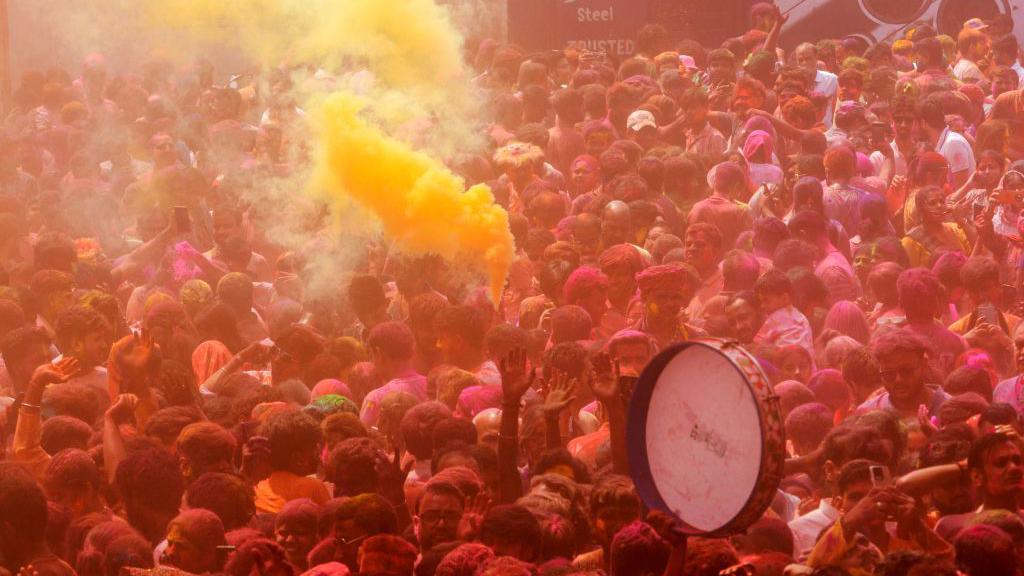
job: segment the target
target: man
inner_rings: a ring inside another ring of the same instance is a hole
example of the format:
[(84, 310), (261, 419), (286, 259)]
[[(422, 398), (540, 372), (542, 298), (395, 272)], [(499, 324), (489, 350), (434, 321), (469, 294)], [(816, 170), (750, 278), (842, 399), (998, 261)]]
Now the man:
[(269, 336), (269, 331), (263, 319), (254, 307), (254, 285), (252, 279), (244, 273), (233, 272), (223, 276), (217, 284), (217, 299), (230, 308), (234, 315), (239, 336), (246, 345), (265, 339)]
[(836, 249), (829, 238), (824, 217), (817, 212), (805, 210), (795, 215), (789, 222), (789, 228), (795, 237), (817, 247), (821, 256), (815, 267), (815, 273), (825, 284), (829, 292), (829, 306), (839, 301), (855, 301), (861, 294), (854, 271), (846, 257)]
[(918, 113), (920, 120), (921, 135), (925, 142), (946, 159), (949, 165), (950, 175), (949, 184), (952, 190), (959, 190), (974, 172), (977, 167), (973, 150), (969, 142), (960, 134), (951, 130), (948, 126), (945, 119), (945, 112), (942, 105), (937, 99), (929, 98), (920, 103)]
[[(950, 330), (961, 335), (965, 335), (980, 324), (987, 322), (996, 324), (1007, 336), (1015, 334), (1021, 323), (1021, 318), (1013, 313), (1003, 311), (1003, 286), (1000, 279), (1000, 266), (993, 258), (981, 256), (971, 256), (964, 264), (960, 271), (961, 282), (975, 308), (970, 314), (966, 314), (949, 326)], [(995, 314), (989, 314), (994, 309)]]
[(963, 28), (958, 35), (957, 42), (960, 58), (953, 67), (953, 76), (962, 83), (969, 84), (981, 84), (986, 82), (986, 78), (979, 65), (983, 64), (987, 66), (987, 60), (991, 57), (992, 47), (991, 38), (985, 33), (977, 29)]
[(913, 41), (913, 47), (917, 72), (913, 76), (913, 81), (917, 86), (921, 95), (925, 97), (937, 92), (946, 91), (955, 91), (958, 85), (956, 80), (951, 77), (948, 72), (947, 62), (941, 42), (935, 36)]
[(662, 349), (674, 343), (690, 339), (698, 335), (697, 329), (680, 320), (682, 309), (693, 293), (695, 287), (699, 281), (695, 270), (687, 265), (670, 264), (649, 267), (636, 276), (643, 305), (643, 316), (633, 328), (650, 336), (656, 343), (658, 348)]
[(1024, 404), (1024, 323), (1019, 323), (1013, 337), (1015, 355), (1014, 355), (1016, 374), (998, 384), (993, 392), (993, 402), (1010, 404), (1020, 413)]
[(113, 337), (113, 332), (107, 321), (97, 311), (85, 306), (72, 306), (61, 313), (57, 320), (55, 328), (57, 345), (64, 358), (73, 358), (78, 362), (79, 371), (69, 382), (85, 385), (94, 390), (104, 399), (108, 398), (107, 371), (104, 365), (109, 355)]
[(33, 275), (30, 289), (37, 302), (38, 308), (37, 326), (45, 330), (49, 338), (55, 339), (54, 326), (59, 315), (67, 308), (73, 304), (73, 293), (75, 286), (74, 278), (71, 274), (55, 270), (45, 269), (37, 272)]
[(256, 485), (256, 506), (258, 511), (275, 514), (289, 501), (301, 498), (308, 498), (321, 505), (329, 499), (329, 494), (324, 483), (308, 476), (316, 472), (320, 459), (321, 436), (320, 427), (313, 418), (303, 412), (288, 412), (272, 416), (262, 425), (260, 434), (267, 438), (269, 446), (269, 462), (273, 471), (270, 476)]
[(416, 371), (413, 367), (415, 341), (412, 331), (406, 324), (398, 322), (386, 322), (373, 327), (367, 343), (369, 352), (377, 373), (386, 384), (370, 392), (364, 399), (360, 413), (361, 420), (368, 426), (376, 426), (380, 413), (380, 403), (384, 396), (393, 392), (409, 393), (421, 402), (427, 400), (426, 385), (426, 377)]
[(632, 215), (629, 205), (620, 200), (613, 200), (603, 207), (601, 221), (601, 247), (607, 247), (630, 242), (636, 240), (632, 236)]
[(355, 337), (364, 344), (373, 327), (390, 319), (387, 313), (388, 301), (385, 295), (384, 289), (379, 279), (371, 275), (361, 275), (353, 278), (348, 287), (347, 294), (350, 306), (358, 321), (348, 331), (347, 335)]
[(880, 370), (885, 391), (860, 405), (861, 410), (895, 410), (904, 421), (915, 421), (918, 416), (918, 410), (921, 405), (926, 406), (930, 414), (937, 414), (942, 405), (951, 397), (939, 387), (928, 385), (925, 380), (928, 373), (928, 343), (914, 332), (904, 329), (885, 333), (876, 339), (872, 346), (872, 351), (879, 360)]
[(234, 458), (237, 447), (237, 440), (228, 430), (212, 422), (197, 422), (185, 426), (179, 434), (175, 446), (182, 475), (188, 485), (205, 473), (234, 473)]
[(702, 319), (704, 315), (704, 309), (708, 302), (722, 291), (724, 284), (724, 278), (719, 264), (723, 250), (724, 244), (721, 233), (717, 227), (711, 224), (698, 222), (688, 227), (684, 241), (684, 251), (685, 261), (696, 270), (700, 282), (692, 299), (687, 306), (687, 316), (692, 320)]
[(615, 535), (624, 527), (640, 518), (642, 506), (632, 482), (627, 477), (616, 475), (607, 475), (596, 483), (590, 495), (590, 518), (595, 539), (601, 545), (600, 549), (577, 556), (573, 561), (573, 568), (580, 571), (605, 570), (609, 567), (611, 544)]
[(839, 144), (826, 150), (823, 161), (825, 169), (827, 186), (823, 194), (824, 211), (826, 217), (839, 222), (847, 233), (852, 237), (858, 234), (861, 225), (860, 208), (861, 199), (864, 195), (864, 191), (856, 187), (852, 183), (856, 175), (856, 152), (850, 144)]
[(646, 110), (636, 110), (629, 115), (626, 125), (628, 138), (641, 146), (645, 151), (664, 145), (659, 136), (658, 127), (654, 114)]
[(594, 335), (603, 339), (611, 335), (602, 331), (601, 327), (608, 305), (608, 277), (598, 269), (587, 266), (583, 266), (574, 270), (564, 285), (564, 302), (568, 305), (577, 305), (583, 308), (589, 314), (594, 330)]
[(488, 324), (478, 309), (467, 305), (450, 306), (440, 311), (434, 320), (438, 336), (437, 345), (442, 357), (442, 363), (449, 364), (470, 372), (486, 386), (501, 386), (501, 377), (496, 364), (485, 356), (484, 344)]
[(624, 328), (630, 315), (630, 310), (635, 307), (637, 289), (636, 276), (643, 268), (643, 262), (637, 249), (634, 245), (624, 243), (613, 246), (605, 250), (599, 257), (599, 267), (608, 279), (608, 306), (602, 321), (601, 330), (607, 333), (612, 334)]
[(412, 520), (421, 555), (440, 544), (458, 540), (458, 528), (464, 512), (465, 499), (461, 491), (452, 483), (445, 481), (431, 481), (426, 484), (425, 490), (419, 501), (417, 513)]
[(711, 196), (696, 203), (691, 210), (687, 218), (689, 226), (701, 222), (712, 224), (722, 233), (722, 247), (731, 249), (742, 231), (752, 229), (753, 222), (749, 206), (734, 199), (747, 192), (747, 178), (742, 168), (734, 162), (725, 162), (714, 167), (713, 191)]
[[(819, 539), (805, 564), (815, 569), (823, 566), (864, 567), (872, 553), (868, 550), (873, 546), (883, 553), (896, 550), (917, 550), (940, 557), (952, 558), (953, 552), (951, 545), (940, 538), (926, 525), (914, 499), (893, 486), (876, 486), (872, 474), (872, 469), (880, 464), (867, 460), (854, 460), (845, 464), (840, 470), (837, 483), (839, 492), (836, 503), (843, 516)], [(891, 519), (895, 519), (897, 526), (896, 533), (891, 535), (885, 524)], [(877, 562), (881, 556), (875, 556)]]
[(1016, 161), (1024, 158), (1024, 88), (1004, 93), (998, 96), (992, 108), (990, 116), (990, 120), (1004, 120), (1009, 124), (1010, 136), (1006, 154), (1009, 160)]
[(33, 326), (17, 328), (13, 330), (3, 339), (2, 354), (6, 369), (11, 378), (12, 392), (15, 397), (24, 394), (37, 368), (50, 362), (52, 355), (50, 345), (50, 341), (43, 330)]
[(730, 326), (732, 336), (742, 344), (748, 345), (753, 344), (755, 337), (763, 324), (763, 318), (755, 294), (749, 290), (732, 295), (726, 304), (725, 313)]
[[(214, 208), (212, 218), (212, 232), (214, 247), (203, 255), (208, 259), (222, 268), (229, 268), (225, 258), (225, 246), (229, 239), (245, 237), (243, 226), (243, 213), (234, 206), (224, 204)], [(273, 269), (264, 256), (252, 251), (244, 270), (254, 281), (267, 282), (273, 280)]]
[[(990, 510), (1007, 510), (1019, 514), (1022, 494), (1024, 496), (1024, 466), (1019, 446), (1011, 437), (1001, 433), (990, 433), (974, 441), (968, 456), (966, 470), (981, 506), (976, 511), (965, 514), (946, 516), (939, 520), (935, 530), (941, 535), (954, 536), (979, 512)], [(962, 464), (946, 465), (950, 472), (963, 474)], [(955, 472), (953, 466), (958, 468)]]
[(821, 492), (822, 496), (818, 508), (788, 523), (794, 538), (795, 557), (803, 557), (811, 551), (823, 531), (834, 524), (840, 517), (841, 513), (838, 507), (841, 494), (838, 485), (839, 474), (845, 464), (852, 461), (870, 457), (880, 462), (889, 463), (894, 458), (892, 445), (884, 439), (876, 428), (845, 423), (831, 430), (822, 443), (822, 451), (815, 477), (820, 479)]
[(48, 518), (46, 501), (43, 492), (32, 477), (14, 463), (0, 463), (0, 566), (13, 574), (30, 567), (34, 573), (40, 576), (74, 576), (74, 570), (49, 550), (46, 539)]
[(571, 88), (565, 88), (555, 92), (551, 98), (552, 107), (555, 113), (555, 125), (549, 129), (548, 156), (554, 167), (562, 173), (568, 175), (573, 161), (584, 152), (584, 142), (583, 133), (576, 127), (585, 120), (584, 102), (582, 94), (578, 90)]
[(701, 88), (690, 88), (678, 100), (679, 107), (686, 120), (686, 152), (700, 156), (710, 164), (717, 163), (721, 155), (725, 153), (727, 143), (725, 137), (708, 122), (708, 96)]
[(72, 518), (78, 518), (86, 514), (97, 513), (107, 515), (111, 514), (106, 507), (102, 491), (102, 483), (99, 469), (89, 453), (79, 449), (66, 449), (54, 455), (47, 467), (43, 477), (42, 485), (48, 500), (63, 506), (71, 513)]
[(1024, 86), (1024, 66), (1022, 66), (1019, 59), (1020, 51), (1020, 47), (1016, 37), (1012, 34), (1007, 34), (1002, 36), (996, 37), (992, 44), (992, 57), (994, 65), (1007, 67), (1016, 72), (1017, 76), (1020, 80), (1018, 86), (1010, 89), (1016, 89)]
[(184, 511), (172, 520), (168, 526), (167, 535), (167, 547), (161, 563), (177, 568), (191, 574), (201, 575), (219, 573), (223, 569), (218, 548), (226, 544), (224, 528), (220, 519), (211, 511), (199, 508)]
[(904, 312), (906, 319), (905, 329), (915, 333), (929, 342), (936, 356), (937, 367), (944, 376), (953, 370), (956, 361), (966, 349), (964, 341), (961, 337), (941, 325), (936, 319), (941, 310), (943, 289), (937, 276), (926, 268), (912, 268), (902, 272), (899, 276), (897, 283), (900, 307)]
[(819, 58), (816, 46), (810, 43), (803, 43), (798, 46), (794, 53), (797, 65), (803, 70), (806, 77), (813, 87), (812, 90), (822, 95), (827, 99), (826, 112), (824, 122), (826, 128), (832, 128), (834, 106), (838, 91), (838, 76), (825, 70), (819, 70)]
[[(916, 108), (916, 102), (912, 97), (901, 95), (895, 98), (891, 106), (891, 112), (893, 119), (893, 125), (894, 139), (889, 143), (893, 151), (893, 162), (892, 173), (884, 176), (901, 176), (906, 177), (908, 173), (908, 161), (917, 152), (917, 140), (918, 120)], [(870, 154), (870, 159), (875, 167), (877, 173), (881, 174), (886, 159), (883, 153), (876, 150)], [(890, 203), (890, 211), (894, 213), (894, 206)], [(887, 181), (892, 179), (887, 177)]]

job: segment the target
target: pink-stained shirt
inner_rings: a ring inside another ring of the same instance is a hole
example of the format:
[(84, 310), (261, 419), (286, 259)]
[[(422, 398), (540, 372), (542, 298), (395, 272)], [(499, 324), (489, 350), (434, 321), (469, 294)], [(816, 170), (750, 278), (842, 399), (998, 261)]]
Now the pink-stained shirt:
[(492, 360), (487, 360), (472, 373), (483, 384), (466, 388), (460, 393), (456, 406), (455, 414), (461, 417), (472, 418), (477, 414), (489, 408), (500, 408), (502, 399), (501, 375), (497, 366)]
[(760, 344), (767, 344), (778, 347), (795, 344), (805, 348), (813, 359), (814, 357), (813, 334), (808, 320), (801, 312), (792, 306), (788, 306), (779, 309), (769, 315), (754, 338), (754, 342)]
[(384, 385), (368, 393), (363, 402), (360, 414), (361, 421), (368, 427), (376, 426), (380, 415), (380, 402), (387, 394), (395, 392), (407, 393), (415, 397), (419, 403), (427, 400), (426, 388), (427, 382), (426, 377), (418, 373), (412, 372), (404, 376), (393, 379)]

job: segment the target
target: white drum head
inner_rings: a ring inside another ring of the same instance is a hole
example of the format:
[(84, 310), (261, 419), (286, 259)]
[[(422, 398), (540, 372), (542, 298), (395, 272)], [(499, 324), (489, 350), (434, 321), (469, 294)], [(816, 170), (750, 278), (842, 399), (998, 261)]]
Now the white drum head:
[(711, 532), (725, 526), (741, 512), (757, 487), (763, 446), (758, 403), (744, 376), (724, 355), (709, 347), (697, 345), (686, 347), (670, 360), (658, 378), (650, 399), (646, 421), (646, 451), (651, 477), (664, 503), (676, 516), (696, 529)]

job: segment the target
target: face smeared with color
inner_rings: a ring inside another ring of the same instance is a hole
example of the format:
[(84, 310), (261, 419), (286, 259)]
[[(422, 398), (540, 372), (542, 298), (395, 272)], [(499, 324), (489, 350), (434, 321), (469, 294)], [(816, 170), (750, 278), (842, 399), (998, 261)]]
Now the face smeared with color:
[(984, 459), (983, 469), (972, 471), (972, 477), (976, 490), (992, 497), (1002, 497), (1014, 494), (1019, 494), (1024, 488), (1024, 473), (1020, 449), (1010, 441), (990, 448)]
[(752, 343), (761, 325), (761, 316), (757, 308), (753, 303), (746, 300), (738, 299), (726, 308), (726, 313), (733, 330), (733, 334), (740, 343)]

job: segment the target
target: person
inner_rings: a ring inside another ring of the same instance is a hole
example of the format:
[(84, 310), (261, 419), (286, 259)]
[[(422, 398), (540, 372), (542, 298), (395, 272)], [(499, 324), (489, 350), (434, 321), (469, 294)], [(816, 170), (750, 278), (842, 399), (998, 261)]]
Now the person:
[(685, 262), (694, 268), (699, 279), (699, 283), (693, 296), (686, 308), (688, 317), (697, 323), (704, 316), (703, 311), (708, 302), (722, 291), (724, 284), (724, 278), (719, 265), (725, 246), (721, 232), (716, 226), (706, 223), (696, 223), (688, 227), (684, 240), (684, 250)]
[(938, 533), (952, 537), (963, 529), (976, 514), (990, 510), (1001, 510), (1018, 511), (1021, 493), (1022, 465), (1020, 448), (1005, 434), (994, 432), (981, 437), (972, 443), (965, 467), (962, 462), (947, 466), (950, 475), (966, 473), (980, 505), (977, 510), (965, 513), (948, 515), (939, 520), (935, 528)]
[(721, 246), (732, 247), (741, 231), (752, 227), (753, 223), (749, 207), (735, 199), (742, 196), (747, 187), (747, 179), (740, 166), (732, 162), (726, 162), (715, 167), (712, 194), (709, 198), (696, 203), (691, 210), (687, 218), (688, 225), (692, 227), (695, 223), (708, 223), (718, 228), (722, 236)]
[(810, 325), (806, 317), (792, 305), (793, 287), (788, 277), (780, 271), (772, 270), (759, 278), (753, 290), (758, 302), (758, 311), (765, 318), (753, 338), (754, 343), (771, 345), (779, 348), (789, 345), (796, 345), (804, 349), (812, 358), (814, 353), (813, 337)]
[(801, 69), (806, 78), (810, 82), (812, 90), (822, 95), (826, 102), (824, 122), (826, 128), (831, 128), (833, 120), (834, 103), (838, 93), (838, 76), (826, 70), (819, 69), (819, 58), (817, 47), (810, 43), (801, 43), (794, 52), (796, 63)]
[(614, 536), (624, 527), (640, 518), (641, 505), (631, 481), (627, 478), (612, 475), (607, 477), (596, 485), (590, 497), (592, 527), (601, 547), (590, 552), (582, 554), (573, 559), (573, 567), (578, 570), (602, 570), (607, 568), (611, 559), (611, 547)]
[(4, 528), (0, 534), (0, 553), (2, 557), (0, 564), (12, 574), (30, 566), (42, 576), (69, 576), (75, 573), (73, 569), (49, 550), (45, 536), (48, 522), (47, 504), (43, 492), (33, 478), (13, 463), (1, 463), (0, 468), (0, 525)]
[(301, 412), (284, 412), (270, 417), (261, 428), (261, 433), (267, 440), (269, 452), (268, 458), (272, 473), (256, 485), (256, 509), (262, 512), (277, 513), (289, 502), (301, 498), (308, 498), (319, 505), (329, 500), (329, 492), (321, 480), (306, 477), (315, 471), (319, 462), (321, 436), (319, 427), (313, 418)]
[(924, 404), (930, 414), (937, 414), (943, 403), (951, 397), (940, 388), (926, 384), (926, 379), (929, 372), (928, 344), (914, 332), (907, 330), (897, 330), (882, 335), (874, 341), (872, 351), (879, 360), (880, 372), (885, 391), (861, 405), (860, 410), (895, 410), (902, 419), (916, 419), (919, 407)]
[(992, 50), (992, 40), (985, 32), (975, 29), (965, 28), (958, 33), (957, 44), (960, 58), (953, 66), (953, 76), (962, 83), (969, 84), (979, 84), (985, 82), (986, 78), (978, 64), (989, 58)]
[(929, 266), (933, 253), (942, 248), (967, 254), (971, 252), (967, 234), (959, 224), (947, 220), (949, 215), (942, 189), (935, 186), (926, 186), (915, 192), (915, 203), (918, 208), (920, 223), (908, 231), (901, 241), (912, 266)]
[(414, 518), (414, 527), (421, 554), (441, 544), (458, 541), (458, 529), (465, 510), (465, 497), (456, 485), (446, 481), (429, 481), (426, 485), (418, 505), (418, 510)]
[(698, 88), (692, 88), (684, 92), (678, 101), (678, 105), (687, 122), (686, 135), (686, 152), (697, 155), (710, 163), (714, 163), (725, 153), (727, 143), (725, 137), (708, 120), (708, 97), (704, 91)]
[(825, 218), (817, 212), (805, 210), (795, 215), (788, 224), (793, 236), (817, 247), (821, 255), (816, 263), (815, 274), (822, 279), (828, 289), (830, 306), (840, 301), (853, 301), (859, 297), (860, 291), (854, 271), (848, 260), (832, 243), (827, 233)]
[(956, 361), (966, 349), (965, 341), (952, 331), (942, 326), (936, 319), (940, 309), (942, 287), (936, 275), (926, 268), (912, 268), (902, 272), (898, 277), (897, 286), (900, 307), (905, 316), (904, 329), (914, 332), (928, 341), (935, 352), (937, 365), (942, 374), (949, 374), (953, 369)]
[(361, 420), (368, 426), (376, 426), (380, 416), (380, 402), (387, 394), (397, 392), (410, 394), (419, 401), (426, 401), (426, 377), (416, 372), (412, 365), (415, 353), (415, 338), (407, 324), (398, 322), (384, 322), (374, 327), (369, 333), (367, 347), (378, 375), (387, 382), (383, 386), (371, 391), (365, 396), (360, 413)]
[(297, 499), (289, 502), (283, 507), (276, 517), (274, 523), (274, 534), (276, 542), (281, 546), (285, 553), (288, 562), (298, 570), (305, 570), (309, 567), (307, 557), (310, 552), (317, 543), (320, 509), (311, 499)]
[(483, 346), (487, 326), (479, 311), (472, 306), (450, 306), (439, 312), (435, 320), (435, 326), (438, 335), (437, 346), (441, 354), (443, 362), (471, 372), (486, 386), (500, 386), (500, 375), (494, 362), (485, 357)]
[(656, 342), (659, 349), (675, 341), (685, 340), (698, 333), (696, 328), (680, 321), (680, 316), (698, 281), (697, 273), (688, 265), (667, 264), (648, 268), (636, 276), (643, 308), (642, 315), (633, 328), (646, 334)]
[(182, 428), (176, 439), (176, 449), (182, 476), (187, 484), (207, 473), (234, 473), (234, 459), (237, 448), (237, 441), (233, 435), (221, 426), (210, 422), (196, 422)]
[(72, 358), (78, 362), (79, 371), (69, 382), (86, 386), (95, 391), (98, 397), (106, 399), (108, 390), (107, 383), (107, 371), (104, 365), (112, 342), (113, 330), (107, 321), (96, 311), (84, 306), (73, 306), (62, 312), (55, 325), (56, 344), (63, 357)]
[(226, 544), (224, 528), (220, 520), (213, 512), (202, 509), (193, 509), (181, 513), (170, 522), (167, 529), (167, 547), (162, 562), (188, 573), (197, 575), (220, 572), (222, 566), (218, 548)]
[(918, 115), (920, 119), (921, 136), (940, 154), (948, 161), (950, 173), (949, 178), (949, 184), (954, 191), (961, 188), (976, 169), (976, 164), (974, 152), (970, 144), (964, 137), (947, 126), (942, 106), (934, 99), (926, 99), (919, 103)]

